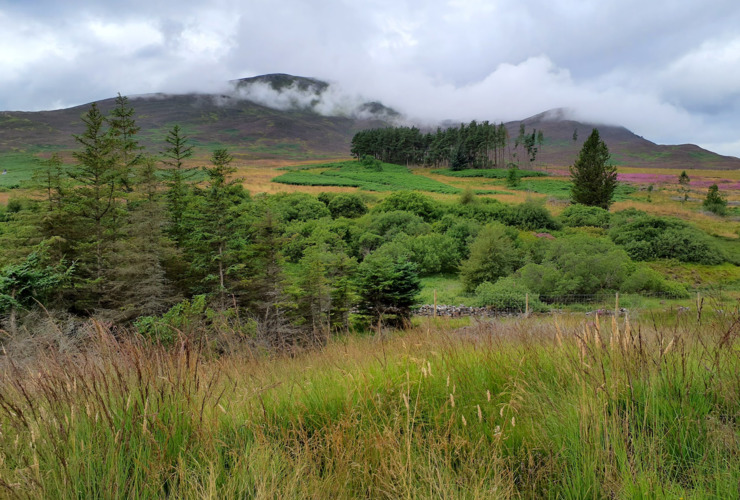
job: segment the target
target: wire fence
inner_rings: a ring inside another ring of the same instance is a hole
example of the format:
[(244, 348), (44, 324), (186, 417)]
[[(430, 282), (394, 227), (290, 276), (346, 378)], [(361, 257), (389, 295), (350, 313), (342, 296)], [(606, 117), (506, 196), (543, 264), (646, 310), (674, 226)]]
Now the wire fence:
[(674, 293), (664, 292), (648, 292), (636, 294), (622, 294), (611, 292), (605, 292), (594, 294), (530, 295), (504, 297), (496, 303), (479, 307), (463, 305), (435, 304), (424, 304), (414, 311), (417, 316), (445, 316), (449, 317), (510, 315), (547, 312), (556, 312), (564, 310), (598, 313), (602, 315), (624, 314), (630, 309), (641, 308), (663, 303), (673, 305), (679, 312), (702, 308), (706, 299), (715, 302), (723, 302), (734, 300), (719, 290), (705, 292), (696, 292), (692, 294), (678, 296)]

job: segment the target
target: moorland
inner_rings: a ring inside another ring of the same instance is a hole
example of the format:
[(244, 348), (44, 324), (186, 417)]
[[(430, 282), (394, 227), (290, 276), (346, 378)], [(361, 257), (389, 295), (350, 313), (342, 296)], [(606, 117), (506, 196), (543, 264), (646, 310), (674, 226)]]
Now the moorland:
[[(620, 127), (575, 122), (559, 109), (511, 124), (466, 123), (428, 131), (412, 126), (393, 110), (372, 101), (338, 115), (322, 116), (317, 107), (327, 83), (282, 74), (234, 82), (234, 94), (124, 97), (68, 110), (0, 113), (0, 233), (0, 489), (5, 497), (79, 497), (504, 498), (735, 498), (740, 492), (740, 271), (740, 161), (691, 146), (658, 146)], [(572, 166), (592, 129), (599, 129), (619, 181), (605, 208), (573, 204)], [(286, 109), (255, 103), (239, 92), (254, 83), (303, 96)], [(442, 306), (478, 306), (485, 316), (444, 315)], [(440, 314), (416, 315), (421, 304), (437, 305)], [(393, 143), (367, 142), (360, 153), (361, 138), (383, 136)], [(708, 204), (713, 185), (719, 197)]]

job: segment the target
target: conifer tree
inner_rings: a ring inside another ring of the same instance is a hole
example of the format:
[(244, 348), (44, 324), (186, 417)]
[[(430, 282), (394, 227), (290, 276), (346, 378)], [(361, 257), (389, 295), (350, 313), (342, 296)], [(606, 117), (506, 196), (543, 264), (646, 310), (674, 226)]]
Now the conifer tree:
[(597, 129), (594, 129), (585, 142), (574, 165), (570, 167), (572, 185), (571, 192), (571, 201), (575, 203), (591, 206), (596, 206), (606, 209), (610, 206), (617, 184), (617, 171), (614, 165), (609, 164), (610, 156), (607, 146), (601, 139)]
[(109, 271), (108, 260), (112, 250), (112, 244), (119, 236), (119, 222), (122, 215), (120, 204), (125, 195), (121, 190), (121, 171), (117, 168), (116, 153), (116, 141), (105, 127), (106, 120), (94, 102), (82, 119), (86, 127), (84, 133), (73, 136), (82, 148), (72, 154), (78, 163), (70, 170), (70, 175), (77, 184), (70, 194), (67, 207), (75, 254), (78, 264), (79, 289), (84, 292), (81, 302), (78, 306), (88, 311), (101, 305), (106, 271)]
[(190, 258), (192, 272), (199, 282), (200, 292), (216, 294), (221, 306), (226, 307), (228, 297), (239, 293), (245, 267), (243, 256), (246, 248), (246, 224), (241, 219), (245, 211), (242, 203), (248, 201), (248, 194), (239, 183), (237, 179), (228, 179), (236, 170), (231, 164), (233, 158), (226, 149), (218, 149), (213, 152), (211, 159), (212, 167), (202, 167), (208, 178), (206, 188), (197, 193), (194, 206), (186, 213), (187, 234), (186, 251)]
[(182, 130), (179, 125), (175, 125), (165, 139), (168, 145), (162, 153), (163, 163), (167, 168), (164, 173), (167, 190), (166, 196), (169, 222), (167, 232), (180, 247), (185, 236), (183, 224), (184, 215), (187, 206), (188, 182), (195, 174), (195, 168), (186, 168), (184, 162), (193, 155), (193, 147), (189, 144), (187, 136), (183, 135)]
[(117, 163), (116, 167), (119, 171), (119, 180), (122, 190), (130, 193), (133, 189), (132, 183), (137, 179), (133, 169), (142, 159), (140, 152), (143, 148), (139, 144), (135, 137), (141, 128), (135, 124), (135, 109), (129, 105), (128, 98), (119, 93), (115, 101), (115, 106), (107, 119), (109, 126), (109, 132), (114, 142), (113, 154)]

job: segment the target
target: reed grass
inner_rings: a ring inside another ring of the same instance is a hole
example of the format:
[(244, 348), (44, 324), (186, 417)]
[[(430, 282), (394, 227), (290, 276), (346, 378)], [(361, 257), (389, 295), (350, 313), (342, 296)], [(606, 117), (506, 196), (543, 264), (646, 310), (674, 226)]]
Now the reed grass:
[(91, 337), (80, 350), (38, 352), (26, 361), (5, 353), (0, 374), (0, 490), (3, 496), (37, 498), (565, 498), (737, 498), (740, 475), (740, 320), (737, 314), (707, 313), (702, 319), (690, 314), (665, 316), (633, 326), (627, 319), (569, 316), (476, 322), (460, 329), (441, 318), (424, 320), (408, 331), (336, 338), (321, 350), (282, 356), (238, 351), (216, 357), (206, 347), (182, 338), (175, 348), (166, 349), (127, 335), (116, 337), (98, 322), (90, 326)]

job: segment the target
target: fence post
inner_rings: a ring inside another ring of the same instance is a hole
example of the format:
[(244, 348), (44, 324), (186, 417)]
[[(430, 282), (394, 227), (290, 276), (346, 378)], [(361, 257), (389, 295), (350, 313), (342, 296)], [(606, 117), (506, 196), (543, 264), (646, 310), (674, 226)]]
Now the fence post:
[(615, 303), (615, 317), (618, 317), (619, 315), (619, 292), (616, 292)]
[(435, 288), (433, 294), (434, 298), (434, 302), (433, 317), (436, 318), (437, 316), (437, 291)]
[(529, 315), (529, 295), (527, 292), (525, 295), (525, 317), (528, 317)]

